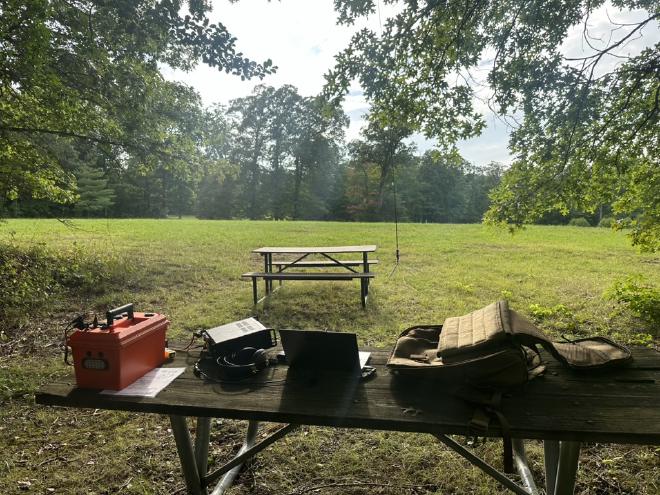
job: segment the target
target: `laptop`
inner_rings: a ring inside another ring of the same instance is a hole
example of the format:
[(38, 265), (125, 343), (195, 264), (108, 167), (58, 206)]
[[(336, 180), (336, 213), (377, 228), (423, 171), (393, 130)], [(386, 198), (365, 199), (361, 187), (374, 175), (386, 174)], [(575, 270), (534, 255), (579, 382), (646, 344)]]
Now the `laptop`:
[(334, 332), (314, 330), (292, 330), (279, 330), (281, 340), (287, 362), (290, 368), (322, 371), (327, 370), (341, 371), (359, 373), (368, 360), (370, 353), (358, 351), (356, 334), (350, 333)]

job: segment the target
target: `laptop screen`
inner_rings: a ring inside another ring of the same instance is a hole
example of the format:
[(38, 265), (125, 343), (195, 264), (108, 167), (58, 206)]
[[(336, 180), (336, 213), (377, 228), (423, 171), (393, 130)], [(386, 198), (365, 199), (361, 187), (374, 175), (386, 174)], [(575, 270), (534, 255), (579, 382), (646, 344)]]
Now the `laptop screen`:
[(329, 370), (357, 372), (361, 369), (356, 335), (352, 333), (333, 332), (313, 330), (279, 330), (280, 335), (287, 362), (291, 368), (302, 368), (314, 370)]

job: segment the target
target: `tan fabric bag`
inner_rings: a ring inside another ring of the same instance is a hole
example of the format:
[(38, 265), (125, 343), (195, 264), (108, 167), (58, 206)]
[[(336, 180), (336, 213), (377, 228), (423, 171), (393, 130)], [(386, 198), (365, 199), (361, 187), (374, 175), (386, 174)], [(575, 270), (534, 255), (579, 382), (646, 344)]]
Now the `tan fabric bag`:
[(387, 365), (393, 373), (456, 383), (461, 382), (478, 387), (506, 389), (522, 385), (544, 371), (536, 346), (540, 345), (567, 367), (580, 370), (597, 369), (623, 365), (631, 361), (632, 356), (629, 350), (604, 337), (592, 337), (563, 343), (553, 342), (530, 322), (509, 308), (507, 301), (500, 301), (460, 317), (448, 317), (442, 326), (420, 326), (409, 328), (401, 334), (388, 361)]

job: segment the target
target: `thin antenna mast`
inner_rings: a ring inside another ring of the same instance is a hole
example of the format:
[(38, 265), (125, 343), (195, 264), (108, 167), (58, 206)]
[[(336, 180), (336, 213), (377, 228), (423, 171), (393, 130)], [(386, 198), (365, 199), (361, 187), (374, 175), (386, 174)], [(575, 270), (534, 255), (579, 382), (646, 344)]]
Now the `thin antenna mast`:
[[(397, 171), (393, 170), (393, 181), (392, 181), (394, 197), (394, 205), (395, 227), (396, 256), (396, 261), (392, 271), (389, 276), (391, 277), (399, 266), (400, 258), (399, 242), (398, 227), (398, 213), (397, 200), (396, 177), (396, 172)], [(377, 9), (379, 25), (380, 30), (379, 31), (381, 39), (382, 37), (382, 22), (381, 15), (380, 0), (377, 0)]]
[(399, 240), (398, 229), (398, 213), (397, 200), (396, 177), (396, 173), (397, 172), (393, 171), (393, 183), (392, 181), (394, 196), (394, 205), (395, 227), (395, 231), (396, 253), (396, 260), (395, 265), (390, 275), (391, 277), (398, 267), (400, 260)]

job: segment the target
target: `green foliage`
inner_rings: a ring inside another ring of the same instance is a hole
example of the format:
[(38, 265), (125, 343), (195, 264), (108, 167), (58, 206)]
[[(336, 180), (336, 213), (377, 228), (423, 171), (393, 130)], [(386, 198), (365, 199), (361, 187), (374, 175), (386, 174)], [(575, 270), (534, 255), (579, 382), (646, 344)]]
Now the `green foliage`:
[(108, 181), (105, 177), (103, 171), (86, 166), (82, 166), (76, 174), (79, 198), (76, 203), (76, 209), (81, 212), (88, 213), (107, 211), (113, 204), (115, 195), (113, 190), (108, 187)]
[(195, 168), (202, 158), (198, 140), (203, 121), (199, 96), (183, 84), (164, 81), (159, 66), (190, 70), (200, 62), (243, 78), (261, 77), (274, 71), (270, 60), (258, 65), (236, 51), (236, 41), (223, 25), (209, 22), (210, 3), (195, 0), (98, 2), (87, 0), (77, 2), (36, 0), (28, 2), (11, 0), (2, 3), (0, 24), (0, 199), (14, 200), (20, 197), (42, 198), (61, 203), (71, 203), (75, 198), (71, 158), (118, 171), (162, 169), (180, 174)]
[[(632, 242), (649, 251), (660, 249), (660, 213), (657, 192), (660, 188), (660, 146), (658, 142), (658, 68), (660, 45), (652, 37), (640, 53), (624, 53), (622, 47), (652, 31), (659, 17), (657, 2), (629, 0), (616, 1), (616, 8), (626, 10), (645, 9), (636, 23), (614, 25), (611, 37), (599, 39), (589, 31), (590, 16), (603, 5), (603, 1), (567, 0), (528, 3), (522, 0), (475, 1), (450, 0), (441, 2), (404, 0), (392, 17), (383, 23), (382, 35), (366, 28), (357, 33), (347, 48), (337, 56), (335, 68), (326, 76), (325, 96), (332, 102), (342, 98), (353, 80), (358, 79), (381, 124), (402, 126), (438, 139), (447, 148), (459, 140), (479, 134), (484, 125), (483, 116), (475, 111), (473, 72), (486, 72), (490, 90), (489, 107), (502, 115), (523, 115), (522, 123), (511, 133), (510, 146), (516, 160), (491, 198), (493, 202), (486, 221), (520, 226), (540, 219), (556, 210), (567, 216), (571, 211), (593, 212), (602, 205), (612, 205), (614, 214), (633, 216)], [(349, 24), (377, 9), (375, 0), (335, 0), (341, 22)], [(582, 25), (584, 53), (572, 58), (566, 55), (565, 43), (573, 27)], [(614, 56), (622, 63), (609, 64)]]
[(612, 228), (615, 224), (616, 220), (612, 217), (606, 216), (601, 219), (598, 224), (598, 227), (607, 228)]
[(642, 276), (637, 275), (624, 278), (615, 282), (605, 293), (605, 297), (627, 306), (634, 314), (648, 323), (656, 329), (660, 328), (660, 290), (649, 282)]
[(577, 218), (573, 218), (569, 221), (568, 225), (572, 226), (583, 227), (591, 227), (591, 225), (587, 219), (583, 217), (575, 217)]
[(554, 307), (546, 307), (537, 303), (529, 305), (529, 311), (533, 317), (539, 320), (542, 320), (558, 316), (570, 315), (570, 312), (566, 306), (562, 304), (555, 305)]
[(24, 247), (14, 243), (2, 241), (0, 245), (0, 330), (4, 331), (19, 327), (39, 313), (43, 308), (52, 308), (65, 297), (93, 297), (115, 288), (118, 283), (124, 279), (131, 267), (125, 267), (121, 259), (115, 255), (101, 255), (77, 245), (58, 250), (39, 244)]

